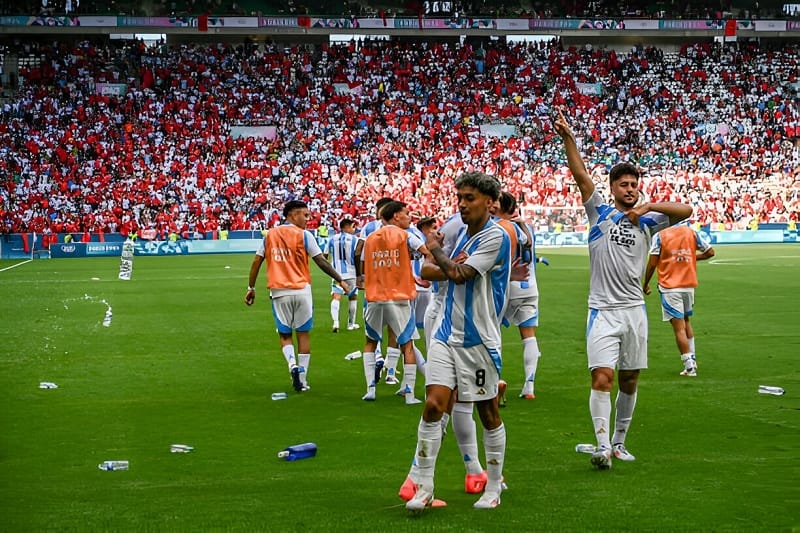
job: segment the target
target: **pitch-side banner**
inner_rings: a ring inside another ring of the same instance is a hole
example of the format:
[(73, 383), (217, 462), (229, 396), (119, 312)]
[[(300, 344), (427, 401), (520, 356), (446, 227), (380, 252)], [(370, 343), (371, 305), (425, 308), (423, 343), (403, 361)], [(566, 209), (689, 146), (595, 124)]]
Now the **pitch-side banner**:
[(527, 19), (495, 19), (496, 29), (501, 30), (529, 30), (529, 24)]
[(80, 26), (85, 27), (114, 27), (118, 25), (118, 20), (117, 16), (82, 16), (79, 18)]
[(787, 21), (783, 20), (755, 20), (755, 31), (787, 31)]
[(624, 22), (625, 29), (630, 30), (659, 30), (659, 20), (651, 19), (626, 19), (622, 22)]

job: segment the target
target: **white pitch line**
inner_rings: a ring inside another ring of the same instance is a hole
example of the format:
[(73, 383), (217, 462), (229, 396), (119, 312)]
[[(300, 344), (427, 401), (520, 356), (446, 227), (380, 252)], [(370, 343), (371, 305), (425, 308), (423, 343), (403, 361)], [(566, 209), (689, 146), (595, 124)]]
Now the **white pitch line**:
[(17, 267), (25, 264), (32, 261), (32, 259), (29, 259), (22, 262), (0, 269), (0, 273)]
[(713, 259), (709, 261), (709, 264), (720, 265), (725, 265), (738, 266), (742, 265), (742, 263), (736, 262), (732, 262), (729, 260), (713, 260)]

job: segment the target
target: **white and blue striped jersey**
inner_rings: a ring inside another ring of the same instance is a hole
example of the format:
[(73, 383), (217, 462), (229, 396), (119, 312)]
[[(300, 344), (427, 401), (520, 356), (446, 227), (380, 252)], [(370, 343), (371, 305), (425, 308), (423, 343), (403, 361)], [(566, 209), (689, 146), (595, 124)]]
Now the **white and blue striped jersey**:
[(651, 239), (654, 234), (669, 226), (669, 216), (656, 212), (649, 212), (639, 217), (639, 224), (635, 225), (621, 212), (612, 205), (604, 203), (602, 196), (596, 190), (584, 205), (591, 227), (589, 233), (588, 244), (590, 260), (590, 284), (588, 306), (592, 309), (613, 309), (626, 308), (644, 305), (644, 298), (641, 280), (647, 260)]
[[(419, 248), (413, 250), (411, 257), (413, 273), (415, 277), (421, 277), (422, 266), (425, 260), (425, 256), (416, 250)], [(423, 244), (426, 242), (426, 238), (422, 232), (414, 226), (410, 226), (407, 230), (408, 233), (420, 240)], [(428, 292), (432, 289), (429, 287), (423, 287), (417, 286), (417, 291)]]
[(456, 246), (459, 233), (466, 227), (461, 216), (458, 212), (449, 217), (438, 230), (445, 237), (442, 246), (443, 251), (449, 255)]
[(512, 252), (512, 256), (516, 253), (521, 259), (523, 263), (527, 265), (528, 275), (526, 281), (512, 281), (510, 285), (510, 292), (509, 299), (515, 299), (533, 297), (539, 294), (535, 268), (536, 259), (535, 248), (535, 235), (534, 230), (531, 224), (525, 223), (531, 238), (531, 242), (528, 248), (527, 235), (515, 224), (518, 231), (518, 250)]
[[(442, 246), (442, 250), (449, 256), (455, 247), (459, 235), (466, 227), (461, 217), (460, 213), (455, 213), (448, 218), (440, 227), (438, 231), (445, 237)], [(440, 294), (439, 288), (446, 284), (443, 282), (432, 282), (432, 293), (438, 297), (445, 295), (443, 290)]]
[(461, 285), (452, 281), (442, 282), (439, 290), (445, 292), (442, 309), (434, 327), (434, 338), (452, 346), (472, 347), (483, 343), (488, 350), (500, 350), (501, 346), (500, 322), (507, 306), (508, 287), (510, 278), (511, 250), (510, 238), (502, 228), (490, 220), (477, 234), (470, 238), (467, 234), (465, 228), (460, 232), (458, 242), (449, 257), (454, 258), (463, 251), (469, 256), (464, 263), (473, 267), (479, 274)]
[(383, 223), (381, 219), (376, 219), (369, 222), (363, 226), (359, 234), (359, 239), (365, 241), (368, 236), (375, 231), (383, 227)]
[(330, 261), (335, 270), (340, 274), (343, 279), (354, 279), (356, 276), (355, 251), (358, 238), (353, 234), (345, 232), (340, 232), (330, 237), (327, 246), (331, 259)]

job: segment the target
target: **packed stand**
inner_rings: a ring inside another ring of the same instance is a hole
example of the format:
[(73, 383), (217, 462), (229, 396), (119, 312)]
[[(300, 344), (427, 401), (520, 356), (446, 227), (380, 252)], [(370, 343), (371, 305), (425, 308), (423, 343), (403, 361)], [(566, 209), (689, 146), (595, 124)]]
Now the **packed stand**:
[[(798, 219), (800, 190), (798, 134), (798, 48), (766, 49), (693, 45), (674, 53), (638, 48), (626, 54), (590, 49), (562, 49), (559, 43), (482, 47), (366, 42), (317, 49), (221, 45), (172, 48), (135, 43), (119, 46), (84, 43), (74, 49), (19, 43), (20, 52), (42, 56), (40, 66), (19, 73), (24, 80), (16, 98), (3, 105), (0, 127), (1, 224), (4, 232), (127, 232), (146, 229), (162, 238), (174, 231), (186, 236), (224, 229), (260, 230), (279, 223), (278, 209), (290, 198), (307, 200), (316, 218), (309, 227), (347, 215), (363, 222), (370, 217), (374, 200), (384, 195), (401, 199), (422, 214), (445, 217), (454, 211), (453, 176), (471, 169), (498, 175), (538, 225), (583, 228), (579, 194), (569, 179), (562, 146), (552, 128), (552, 110), (562, 106), (571, 117), (593, 176), (602, 183), (611, 164), (630, 159), (645, 170), (644, 190), (652, 200), (691, 199), (697, 223), (742, 229), (752, 222), (784, 222)], [(231, 136), (232, 126), (275, 127), (275, 139)], [(95, 83), (128, 83), (125, 97), (97, 95)], [(510, 138), (487, 136), (480, 131), (505, 127), (516, 130)]]

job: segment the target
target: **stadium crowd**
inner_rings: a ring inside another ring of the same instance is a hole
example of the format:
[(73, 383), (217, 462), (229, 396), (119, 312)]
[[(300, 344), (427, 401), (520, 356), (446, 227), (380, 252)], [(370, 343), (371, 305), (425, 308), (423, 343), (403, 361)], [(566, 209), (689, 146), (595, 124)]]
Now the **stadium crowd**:
[[(800, 181), (798, 45), (776, 48), (705, 44), (687, 45), (675, 52), (637, 47), (626, 53), (590, 48), (563, 48), (559, 42), (482, 47), (368, 41), (314, 48), (259, 45), (145, 46), (144, 42), (40, 45), (19, 41), (12, 52), (42, 57), (39, 63), (20, 69), (21, 85), (0, 111), (0, 226), (4, 232), (74, 233), (147, 231), (163, 238), (168, 234), (267, 228), (279, 223), (279, 208), (289, 199), (307, 200), (315, 217), (309, 228), (348, 216), (362, 222), (370, 219), (374, 200), (385, 195), (400, 199), (422, 215), (446, 216), (453, 211), (453, 177), (466, 170), (478, 170), (496, 175), (523, 204), (537, 226), (583, 227), (579, 193), (570, 181), (562, 146), (552, 126), (552, 110), (562, 107), (571, 118), (594, 179), (604, 183), (611, 164), (628, 159), (644, 169), (644, 191), (653, 202), (688, 198), (695, 208), (694, 222), (741, 229), (755, 222), (786, 222), (800, 218)], [(260, 135), (234, 136), (242, 127), (260, 128)], [(126, 84), (119, 97), (101, 89)]]

